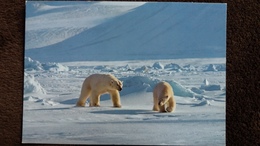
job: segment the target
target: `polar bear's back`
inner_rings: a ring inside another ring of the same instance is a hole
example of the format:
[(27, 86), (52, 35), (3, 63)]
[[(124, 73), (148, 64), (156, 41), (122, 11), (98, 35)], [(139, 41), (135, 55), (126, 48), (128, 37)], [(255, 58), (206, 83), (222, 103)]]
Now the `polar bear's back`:
[(112, 75), (110, 74), (93, 74), (89, 76), (85, 79), (84, 84), (87, 84), (87, 86), (91, 85), (91, 87), (96, 87), (103, 86), (105, 84), (106, 87), (107, 85), (112, 79), (115, 80), (117, 79)]
[(156, 95), (158, 97), (162, 95), (168, 95), (173, 96), (174, 93), (172, 87), (168, 82), (162, 81), (163, 82), (160, 82), (155, 86), (154, 91), (154, 95)]

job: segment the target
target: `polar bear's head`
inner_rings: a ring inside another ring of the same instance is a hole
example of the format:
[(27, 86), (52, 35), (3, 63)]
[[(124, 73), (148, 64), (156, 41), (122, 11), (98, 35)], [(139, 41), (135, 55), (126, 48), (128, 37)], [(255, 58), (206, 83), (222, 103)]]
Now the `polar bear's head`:
[(168, 100), (169, 100), (169, 96), (168, 95), (161, 97), (159, 100), (158, 105), (161, 106), (165, 105)]
[(110, 86), (114, 89), (118, 89), (116, 90), (121, 91), (123, 87), (123, 82), (119, 80), (115, 80), (113, 78), (110, 82)]

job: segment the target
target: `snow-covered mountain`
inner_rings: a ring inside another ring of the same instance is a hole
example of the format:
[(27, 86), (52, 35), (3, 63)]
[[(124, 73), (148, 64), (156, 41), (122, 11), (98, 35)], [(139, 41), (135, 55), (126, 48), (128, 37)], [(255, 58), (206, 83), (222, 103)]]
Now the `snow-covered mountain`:
[(26, 16), (26, 47), (25, 55), (34, 59), (45, 62), (49, 61), (58, 62), (83, 61), (125, 60), (162, 59), (191, 58), (202, 58), (225, 57), (226, 41), (226, 4), (188, 3), (180, 3), (162, 2), (158, 3), (152, 2), (121, 2), (117, 3), (107, 2), (79, 2), (75, 3), (71, 2), (31, 2), (27, 3)]

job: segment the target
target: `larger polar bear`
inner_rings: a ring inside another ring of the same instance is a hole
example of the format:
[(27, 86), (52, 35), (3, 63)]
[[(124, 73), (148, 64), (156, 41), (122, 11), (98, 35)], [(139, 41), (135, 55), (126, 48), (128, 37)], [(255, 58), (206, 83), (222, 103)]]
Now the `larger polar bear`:
[(90, 102), (89, 106), (100, 106), (100, 97), (102, 94), (109, 93), (114, 107), (121, 107), (120, 96), (119, 91), (121, 91), (123, 86), (123, 85), (122, 81), (121, 81), (114, 76), (110, 74), (92, 74), (84, 80), (83, 85), (82, 83), (81, 93), (76, 105), (79, 106), (85, 106), (86, 101), (90, 96)]
[(153, 91), (153, 96), (154, 104), (153, 109), (154, 111), (165, 112), (174, 112), (176, 107), (176, 101), (174, 97), (174, 93), (172, 88), (170, 84), (164, 81), (163, 82), (159, 82), (155, 87)]

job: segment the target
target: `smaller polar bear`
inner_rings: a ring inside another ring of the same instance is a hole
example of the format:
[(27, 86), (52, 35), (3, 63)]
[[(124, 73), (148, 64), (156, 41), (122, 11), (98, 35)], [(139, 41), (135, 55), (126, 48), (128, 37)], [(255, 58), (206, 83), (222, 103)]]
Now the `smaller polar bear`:
[(166, 82), (162, 81), (164, 82), (159, 82), (155, 87), (153, 91), (153, 96), (154, 104), (153, 109), (154, 111), (165, 112), (174, 112), (176, 107), (176, 101), (174, 97), (174, 93), (172, 88), (170, 84)]
[(121, 107), (119, 90), (121, 92), (123, 85), (122, 81), (121, 81), (114, 76), (110, 74), (92, 74), (84, 80), (83, 85), (82, 83), (81, 93), (76, 105), (81, 107), (85, 106), (85, 104), (88, 98), (90, 97), (90, 102), (89, 106), (100, 106), (100, 97), (102, 94), (109, 93), (114, 107)]

